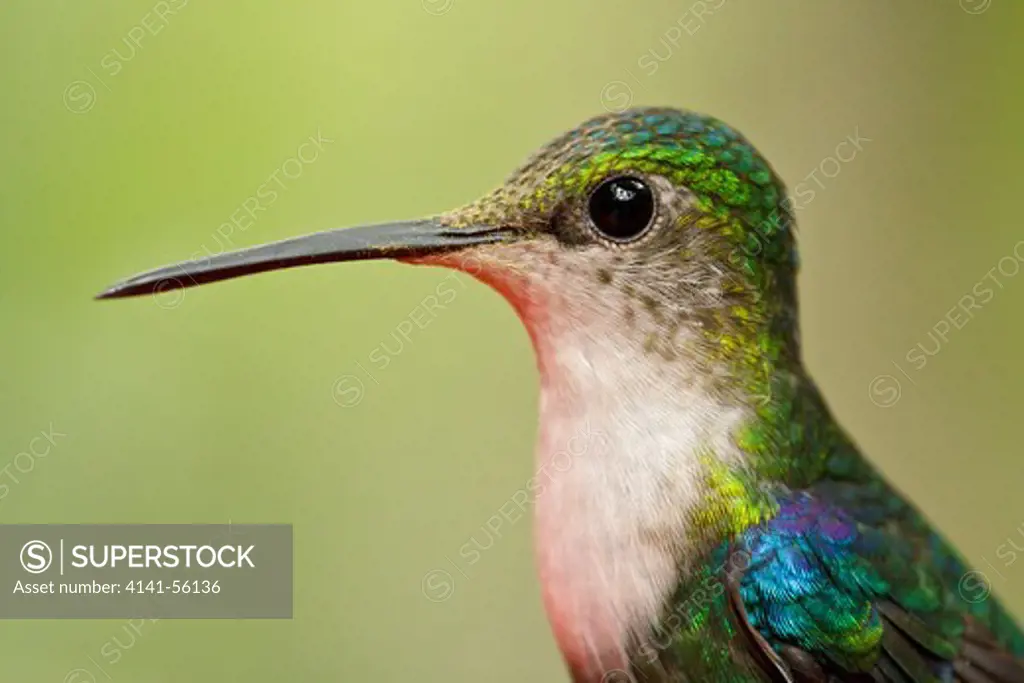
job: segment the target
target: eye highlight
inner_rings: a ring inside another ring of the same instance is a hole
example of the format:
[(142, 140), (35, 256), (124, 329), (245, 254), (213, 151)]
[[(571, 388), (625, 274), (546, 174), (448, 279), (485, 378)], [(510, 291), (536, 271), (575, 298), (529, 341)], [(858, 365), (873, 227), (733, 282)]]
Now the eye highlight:
[(655, 195), (647, 182), (635, 176), (620, 176), (605, 180), (593, 190), (588, 201), (588, 212), (593, 228), (605, 239), (621, 243), (633, 241), (643, 235), (653, 223), (655, 212)]

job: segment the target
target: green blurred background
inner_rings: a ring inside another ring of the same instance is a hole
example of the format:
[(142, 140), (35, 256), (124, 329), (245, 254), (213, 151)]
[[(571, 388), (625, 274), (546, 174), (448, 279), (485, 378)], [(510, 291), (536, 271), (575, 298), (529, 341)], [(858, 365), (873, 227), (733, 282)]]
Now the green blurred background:
[[(839, 416), (874, 460), (944, 528), (1019, 614), (1024, 610), (1024, 561), (1009, 564), (996, 550), (1024, 529), (1021, 428), (1024, 277), (999, 276), (1004, 286), (918, 370), (905, 358), (962, 298), (1021, 240), (1024, 5), (1014, 0), (851, 2), (491, 0), (260, 2), (185, 0), (6, 0), (1, 6), (0, 129), (0, 466), (18, 478), (0, 502), (1, 522), (290, 522), (295, 528), (295, 615), (292, 621), (163, 621), (147, 626), (114, 665), (99, 653), (113, 638), (132, 643), (125, 621), (0, 621), (0, 681), (59, 681), (80, 667), (102, 681), (566, 681), (545, 621), (532, 568), (529, 521), (511, 524), (472, 567), (457, 552), (531, 475), (537, 384), (528, 338), (498, 294), (461, 277), (456, 299), (396, 352), (395, 331), (450, 273), (383, 263), (289, 271), (156, 298), (96, 304), (90, 296), (122, 275), (228, 246), (215, 232), (275, 173), (284, 181), (273, 204), (231, 242), (240, 247), (316, 229), (428, 214), (466, 202), (495, 185), (536, 146), (591, 115), (627, 104), (666, 104), (711, 112), (747, 133), (794, 188), (820, 166), (814, 200), (801, 209), (802, 309), (807, 361)], [(51, 428), (61, 434), (47, 456), (13, 463), (34, 437)], [(871, 141), (836, 173), (826, 160), (856, 132)], [(310, 163), (287, 162), (318, 131), (327, 140)], [(369, 358), (383, 349), (390, 362), (382, 371)]]

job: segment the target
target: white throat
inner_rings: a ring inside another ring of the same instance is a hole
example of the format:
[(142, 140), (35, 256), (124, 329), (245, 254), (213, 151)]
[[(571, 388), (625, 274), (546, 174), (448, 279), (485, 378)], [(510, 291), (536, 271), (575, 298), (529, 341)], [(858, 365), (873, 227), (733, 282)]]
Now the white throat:
[[(688, 528), (691, 515), (706, 497), (707, 457), (729, 466), (743, 464), (732, 434), (750, 417), (748, 409), (725, 403), (711, 386), (709, 369), (684, 353), (700, 331), (679, 328), (670, 342), (681, 351), (673, 361), (644, 350), (644, 330), (660, 331), (657, 318), (612, 287), (599, 293), (581, 278), (566, 278), (558, 246), (527, 242), (476, 248), (471, 259), (452, 257), (431, 259), (431, 263), (462, 269), (495, 288), (514, 306), (531, 336), (541, 374), (540, 421), (535, 478), (535, 557), (547, 613), (559, 646), (578, 683), (597, 683), (612, 669), (628, 670), (627, 654), (646, 639), (678, 583), (697, 558), (699, 535)], [(594, 266), (614, 266), (614, 254), (597, 249), (586, 256)]]
[(538, 489), (535, 524), (536, 560), (548, 616), (561, 649), (578, 680), (600, 680), (604, 671), (626, 668), (627, 647), (643, 638), (658, 619), (692, 553), (693, 542), (686, 520), (704, 496), (705, 459), (710, 454), (727, 462), (740, 457), (729, 436), (746, 415), (742, 409), (718, 404), (685, 359), (668, 362), (655, 354), (647, 355), (636, 340), (617, 336), (615, 332), (564, 324), (564, 328), (556, 321), (535, 338), (541, 374), (540, 429), (536, 458)]

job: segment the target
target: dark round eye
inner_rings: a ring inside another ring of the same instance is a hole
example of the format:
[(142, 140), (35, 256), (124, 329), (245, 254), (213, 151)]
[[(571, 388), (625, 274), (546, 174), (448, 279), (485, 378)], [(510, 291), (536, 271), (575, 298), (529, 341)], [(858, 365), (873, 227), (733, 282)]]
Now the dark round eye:
[(641, 236), (651, 224), (655, 211), (655, 202), (653, 193), (647, 183), (637, 178), (625, 176), (605, 180), (593, 191), (589, 199), (588, 209), (590, 218), (593, 224), (603, 237), (620, 242), (627, 242)]

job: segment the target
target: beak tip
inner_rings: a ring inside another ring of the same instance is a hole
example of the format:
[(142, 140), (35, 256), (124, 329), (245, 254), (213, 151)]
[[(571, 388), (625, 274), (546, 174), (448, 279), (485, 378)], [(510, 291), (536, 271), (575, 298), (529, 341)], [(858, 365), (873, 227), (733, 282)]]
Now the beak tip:
[(161, 284), (165, 281), (160, 281), (150, 284), (143, 282), (137, 282), (127, 281), (112, 285), (101, 291), (93, 296), (93, 300), (102, 300), (127, 298), (151, 293), (155, 294), (161, 292)]

